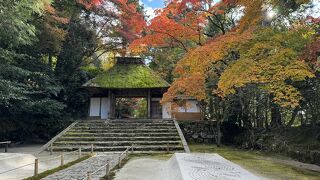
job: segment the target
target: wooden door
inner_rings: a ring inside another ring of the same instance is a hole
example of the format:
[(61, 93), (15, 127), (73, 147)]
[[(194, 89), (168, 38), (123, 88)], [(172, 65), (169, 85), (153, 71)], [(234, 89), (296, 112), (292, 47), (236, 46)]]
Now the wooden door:
[(162, 117), (162, 106), (159, 101), (151, 101), (151, 118), (154, 119), (161, 119)]

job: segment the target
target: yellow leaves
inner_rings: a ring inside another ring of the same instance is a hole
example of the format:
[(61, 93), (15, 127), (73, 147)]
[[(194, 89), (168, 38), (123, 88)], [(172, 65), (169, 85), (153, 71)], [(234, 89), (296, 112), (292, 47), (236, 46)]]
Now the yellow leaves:
[(282, 82), (276, 81), (272, 82), (263, 86), (262, 87), (262, 88), (273, 95), (273, 101), (283, 107), (288, 107), (293, 108), (299, 105), (299, 103), (302, 98), (300, 93), (296, 88), (291, 85), (289, 85), (284, 82)]
[(225, 70), (223, 74), (222, 74), (218, 83), (218, 89), (217, 93), (221, 96), (225, 96), (230, 94), (234, 94), (236, 92), (236, 88), (242, 87), (246, 85), (246, 84), (253, 83), (257, 82), (259, 80), (257, 74), (259, 74), (261, 71), (255, 62), (248, 59), (243, 59), (243, 60), (235, 62), (234, 64), (230, 65), (230, 67)]
[(272, 62), (264, 62), (262, 65), (250, 59), (242, 59), (231, 65), (222, 75), (219, 81), (218, 86), (218, 95), (223, 97), (232, 94), (236, 93), (236, 89), (243, 87), (249, 84), (256, 84), (266, 91), (274, 96), (274, 101), (282, 106), (289, 107), (287, 106), (294, 107), (298, 105), (301, 98), (299, 91), (294, 87), (286, 83), (286, 80), (299, 81), (305, 80), (306, 77), (312, 78), (315, 75), (308, 69), (307, 65), (300, 61), (294, 60), (289, 64), (285, 66), (277, 65)]
[(113, 67), (115, 63), (115, 61), (114, 54), (112, 53), (107, 53), (106, 55), (102, 56), (103, 59), (101, 61), (101, 65), (100, 65), (103, 70), (106, 71)]
[(223, 59), (226, 54), (228, 54), (229, 49), (235, 47), (242, 42), (249, 40), (251, 36), (252, 31), (249, 30), (241, 34), (237, 32), (229, 32), (224, 35), (222, 35), (209, 42), (203, 46), (197, 48), (190, 51), (178, 64), (179, 65), (189, 70), (188, 73), (198, 72), (202, 73), (206, 73), (207, 70), (210, 65), (215, 62)]
[[(281, 32), (281, 33), (276, 31), (272, 33), (270, 30), (257, 32), (256, 38), (247, 43), (243, 43), (244, 48), (241, 52), (241, 58), (227, 68), (221, 76), (218, 85), (218, 94), (223, 97), (235, 93), (237, 88), (243, 87), (249, 84), (256, 84), (261, 88), (274, 96), (273, 101), (284, 107), (296, 107), (301, 99), (301, 96), (298, 90), (287, 82), (288, 80), (295, 81), (304, 81), (307, 77), (310, 78), (314, 77), (313, 73), (305, 62), (299, 60), (298, 57), (301, 52), (297, 51), (303, 48), (305, 45), (304, 37), (300, 31)], [(268, 34), (266, 37), (264, 33)], [(293, 40), (292, 38), (297, 38)]]
[[(224, 35), (222, 35), (207, 43), (206, 45), (190, 50), (183, 59), (179, 61), (174, 72), (179, 75), (179, 78), (174, 81), (172, 85), (164, 96), (164, 102), (167, 102), (171, 100), (177, 95), (181, 94), (194, 97), (201, 100), (206, 98), (206, 84), (205, 80), (209, 74), (208, 70), (212, 65), (212, 63), (222, 60), (228, 53), (229, 49), (237, 47), (241, 42), (245, 42), (252, 38), (251, 34), (253, 33), (250, 29), (245, 32), (241, 33), (241, 34), (235, 31), (233, 32), (229, 32)], [(234, 93), (234, 89), (230, 88), (230, 93)]]
[(264, 1), (262, 0), (240, 0), (236, 3), (240, 6), (244, 7), (244, 15), (241, 19), (239, 23), (239, 30), (242, 32), (246, 31), (249, 27), (257, 26), (257, 25), (261, 23), (262, 17), (262, 8)]

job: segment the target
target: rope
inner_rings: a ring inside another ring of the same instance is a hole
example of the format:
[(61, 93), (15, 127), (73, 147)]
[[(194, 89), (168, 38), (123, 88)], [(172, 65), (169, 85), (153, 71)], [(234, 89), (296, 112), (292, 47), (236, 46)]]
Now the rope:
[[(100, 171), (104, 168), (109, 164), (111, 164), (109, 162), (99, 168), (95, 171), (90, 174), (92, 175)], [(131, 148), (135, 147), (132, 145), (131, 146), (126, 148), (127, 149), (120, 154), (120, 160), (121, 158), (125, 153), (129, 152), (130, 148)], [(82, 179), (85, 180), (88, 178), (86, 177), (84, 178)]]
[[(61, 157), (61, 155), (51, 158), (39, 161), (40, 162), (45, 162), (51, 160), (56, 159)], [(64, 156), (67, 155), (71, 154), (75, 152), (78, 152), (80, 150), (75, 150), (70, 152), (64, 153), (63, 154)], [(89, 148), (82, 148), (84, 149), (80, 148), (83, 150), (85, 150), (90, 148), (92, 147), (87, 147)]]
[[(6, 171), (0, 172), (0, 174), (2, 174), (16, 170), (30, 165), (34, 164), (36, 163), (30, 163), (28, 164), (14, 168)], [(61, 155), (51, 158), (37, 161), (40, 162), (44, 162), (59, 158), (62, 156)], [(67, 153), (64, 153), (64, 155), (66, 155), (79, 151), (77, 150), (73, 151)], [(92, 147), (86, 147), (88, 148), (83, 148), (83, 150), (89, 149)]]
[(92, 175), (98, 172), (104, 168), (110, 163), (108, 161), (108, 163), (102, 166), (98, 169), (96, 171), (92, 172)]
[[(74, 152), (78, 152), (80, 150), (75, 150), (70, 152), (64, 153), (64, 155), (68, 155), (74, 153)], [(82, 147), (81, 150), (83, 150)]]
[(49, 161), (55, 159), (57, 159), (61, 157), (61, 156), (62, 155), (51, 158), (38, 161), (40, 162), (44, 162)]
[(29, 163), (31, 164), (27, 164), (16, 168), (5, 171), (1, 172), (0, 174), (2, 174), (16, 170), (30, 165), (35, 164), (36, 163)]

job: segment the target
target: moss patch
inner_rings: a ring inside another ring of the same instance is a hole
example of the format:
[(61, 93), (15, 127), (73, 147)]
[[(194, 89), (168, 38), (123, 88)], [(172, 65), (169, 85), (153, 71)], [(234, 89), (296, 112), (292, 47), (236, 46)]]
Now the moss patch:
[(158, 88), (169, 87), (169, 84), (149, 68), (143, 64), (115, 64), (112, 68), (101, 74), (87, 83), (85, 86), (90, 87), (113, 88)]
[(87, 155), (74, 161), (68, 163), (62, 166), (60, 166), (56, 168), (49, 170), (45, 171), (41, 173), (36, 176), (34, 176), (24, 179), (27, 180), (39, 180), (56, 172), (60, 171), (69, 167), (80, 162), (89, 158), (93, 156), (91, 155)]
[(257, 151), (250, 151), (240, 150), (235, 148), (229, 147), (222, 147), (218, 148), (214, 145), (202, 144), (189, 144), (191, 152), (212, 153), (217, 153), (227, 159), (233, 162), (238, 164), (248, 170), (257, 175), (272, 179), (319, 179), (320, 173), (315, 172), (297, 168), (288, 165), (282, 164), (277, 163), (273, 161), (264, 159), (266, 157), (281, 159), (288, 159), (285, 157), (268, 153), (264, 153)]
[(139, 154), (131, 154), (129, 155), (129, 159), (134, 159), (147, 158), (161, 160), (167, 160), (171, 158), (173, 154), (171, 153), (141, 153)]

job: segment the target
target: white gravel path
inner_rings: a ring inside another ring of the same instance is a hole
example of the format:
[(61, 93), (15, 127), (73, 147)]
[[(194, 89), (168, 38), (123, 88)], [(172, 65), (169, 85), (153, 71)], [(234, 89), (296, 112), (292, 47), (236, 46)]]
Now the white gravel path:
[[(43, 178), (43, 180), (79, 180), (86, 179), (87, 173), (88, 172), (93, 172), (95, 171), (108, 162), (110, 162), (110, 169), (111, 169), (115, 166), (118, 159), (119, 154), (108, 154), (100, 153), (102, 154), (97, 154), (97, 155), (81, 162), (74, 165), (70, 167)], [(103, 169), (92, 176), (94, 180), (96, 179), (97, 180), (104, 176), (106, 172), (105, 168), (101, 168)]]

